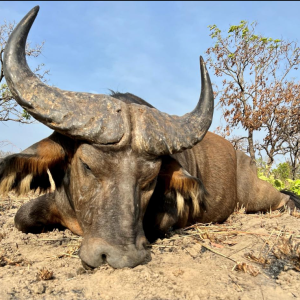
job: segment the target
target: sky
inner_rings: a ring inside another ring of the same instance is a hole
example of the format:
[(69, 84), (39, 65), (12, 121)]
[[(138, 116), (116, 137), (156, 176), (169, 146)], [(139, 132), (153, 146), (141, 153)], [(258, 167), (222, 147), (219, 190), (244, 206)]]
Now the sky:
[[(180, 2), (118, 2), (60, 1), (54, 2), (40, 1), (0, 1), (0, 26), (5, 21), (18, 23), (33, 6), (40, 5), (40, 10), (27, 39), (33, 45), (46, 41), (42, 55), (35, 59), (27, 60), (32, 70), (38, 63), (45, 63), (45, 69), (49, 69), (48, 83), (64, 90), (104, 94), (108, 94), (110, 89), (121, 92), (130, 92), (144, 99), (160, 110), (169, 114), (182, 115), (193, 110), (199, 98), (200, 87), (199, 55), (206, 59), (206, 50), (214, 44), (210, 36), (208, 25), (216, 24), (221, 30), (226, 32), (230, 25), (238, 25), (241, 20), (258, 21), (257, 32), (269, 37), (298, 41), (299, 37), (300, 20), (299, 16), (300, 2), (278, 1), (274, 2), (264, 1), (254, 2), (250, 1)], [(13, 122), (2, 122), (0, 126), (0, 141), (9, 140), (11, 144), (0, 149), (4, 151), (18, 152), (51, 134), (52, 130), (40, 123), (26, 125)], [(209, 131), (214, 131), (221, 121), (221, 111), (215, 110), (213, 122)], [(208, 69), (212, 82), (217, 82), (212, 70)]]

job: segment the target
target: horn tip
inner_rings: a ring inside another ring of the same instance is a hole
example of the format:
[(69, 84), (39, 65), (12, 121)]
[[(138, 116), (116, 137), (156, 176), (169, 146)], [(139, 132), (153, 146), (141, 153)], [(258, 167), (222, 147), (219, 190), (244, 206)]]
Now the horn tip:
[(200, 66), (201, 74), (204, 73), (208, 72), (207, 71), (205, 62), (202, 56), (200, 56), (199, 60), (200, 58)]
[(206, 64), (202, 56), (201, 55), (199, 59), (200, 61), (200, 65), (204, 67), (206, 67)]
[(29, 17), (30, 18), (35, 18), (37, 15), (39, 11), (40, 7), (38, 4), (37, 6), (33, 7), (27, 14), (24, 18), (24, 19)]
[(31, 9), (30, 13), (37, 14), (39, 12), (40, 6), (38, 5), (36, 6), (35, 7)]

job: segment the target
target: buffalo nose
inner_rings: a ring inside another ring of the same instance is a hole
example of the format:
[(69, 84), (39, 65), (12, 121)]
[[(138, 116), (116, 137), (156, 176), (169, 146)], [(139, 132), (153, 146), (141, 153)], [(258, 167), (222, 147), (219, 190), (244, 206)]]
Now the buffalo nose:
[(80, 262), (82, 262), (82, 267), (83, 265), (84, 269), (89, 270), (91, 270), (95, 268), (88, 265), (83, 261)]
[(97, 238), (90, 238), (88, 239), (84, 239), (81, 246), (79, 255), (82, 261), (83, 267), (87, 269), (95, 268), (105, 263), (107, 263), (114, 268), (134, 267), (140, 264), (146, 263), (151, 260), (150, 251), (144, 248), (136, 247), (136, 245), (127, 245), (126, 247), (122, 246), (115, 245), (111, 245), (107, 243), (101, 239)]

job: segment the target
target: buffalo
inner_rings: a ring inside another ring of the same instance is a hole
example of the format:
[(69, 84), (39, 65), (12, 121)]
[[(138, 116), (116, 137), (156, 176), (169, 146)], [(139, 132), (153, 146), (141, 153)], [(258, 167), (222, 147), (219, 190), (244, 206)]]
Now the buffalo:
[(85, 268), (95, 268), (105, 262), (115, 268), (132, 267), (145, 263), (150, 259), (148, 243), (167, 232), (171, 228), (180, 228), (196, 222), (224, 222), (238, 205), (245, 207), (248, 212), (275, 210), (290, 202), (299, 204), (299, 199), (294, 195), (281, 193), (269, 184), (258, 179), (255, 166), (245, 154), (235, 150), (228, 141), (208, 131), (212, 120), (214, 104), (212, 87), (204, 61), (200, 57), (201, 83), (201, 94), (198, 104), (192, 112), (180, 117), (162, 113), (140, 98), (131, 94), (113, 93), (109, 95), (71, 92), (48, 86), (40, 81), (28, 67), (25, 56), (25, 46), (28, 33), (37, 15), (39, 7), (34, 7), (19, 23), (11, 35), (5, 48), (3, 65), (5, 78), (14, 97), (21, 106), (37, 120), (54, 130), (51, 135), (20, 153), (11, 155), (3, 159), (0, 164), (0, 194), (13, 190), (21, 194), (38, 188), (47, 193), (22, 205), (15, 217), (15, 225), (20, 231), (37, 233), (59, 226), (70, 229), (74, 233), (83, 237), (79, 255)]

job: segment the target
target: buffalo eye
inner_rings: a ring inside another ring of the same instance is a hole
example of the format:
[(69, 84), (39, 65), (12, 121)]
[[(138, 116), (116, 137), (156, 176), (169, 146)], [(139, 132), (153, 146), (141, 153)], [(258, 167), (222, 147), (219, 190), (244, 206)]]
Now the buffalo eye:
[(84, 167), (86, 169), (91, 171), (91, 168), (87, 165), (89, 164), (87, 164), (80, 159), (82, 164)]
[(144, 190), (150, 190), (153, 186), (155, 183), (156, 185), (157, 177), (156, 177), (144, 186), (141, 188)]

